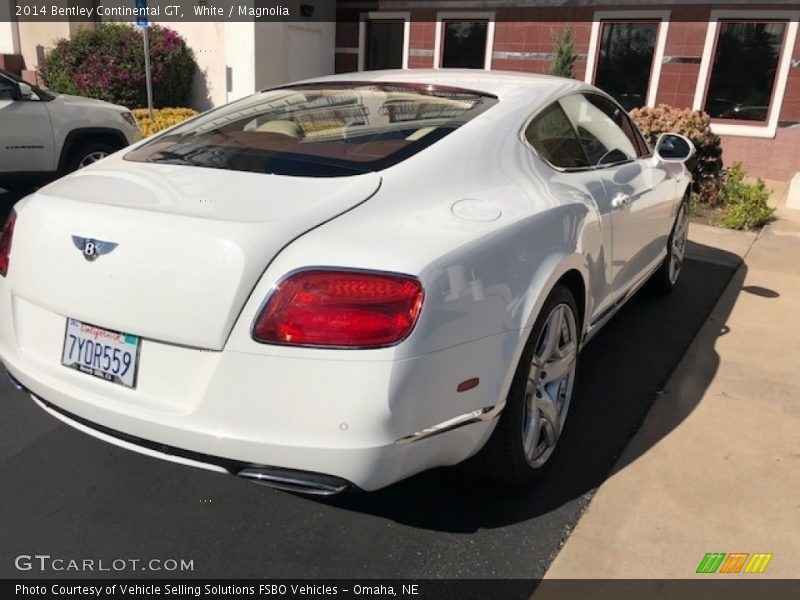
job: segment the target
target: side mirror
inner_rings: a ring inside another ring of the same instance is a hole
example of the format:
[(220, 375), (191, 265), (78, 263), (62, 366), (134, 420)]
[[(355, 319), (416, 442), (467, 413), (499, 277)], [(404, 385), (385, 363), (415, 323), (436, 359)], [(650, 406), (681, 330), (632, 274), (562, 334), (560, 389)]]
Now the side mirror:
[(670, 133), (664, 133), (657, 140), (655, 151), (657, 157), (664, 162), (681, 163), (685, 162), (693, 156), (695, 152), (695, 148), (692, 142), (686, 137), (682, 135)]
[(17, 100), (30, 100), (33, 96), (33, 91), (30, 85), (20, 81), (17, 85)]

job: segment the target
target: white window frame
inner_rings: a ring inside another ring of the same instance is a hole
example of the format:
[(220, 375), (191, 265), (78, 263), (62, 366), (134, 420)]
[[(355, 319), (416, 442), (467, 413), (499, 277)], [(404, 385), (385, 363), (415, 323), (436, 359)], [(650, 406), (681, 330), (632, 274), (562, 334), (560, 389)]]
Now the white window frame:
[(403, 21), (403, 34), (402, 69), (408, 69), (410, 41), (410, 30), (411, 16), (410, 12), (370, 12), (360, 14), (359, 29), (358, 62), (358, 71), (364, 71), (366, 58), (366, 45), (367, 21)]
[(786, 88), (798, 31), (798, 20), (800, 20), (800, 11), (762, 10), (713, 10), (710, 15), (693, 104), (693, 110), (702, 110), (714, 60), (714, 53), (719, 27), (719, 20), (736, 20), (762, 22), (787, 21), (785, 35), (769, 109), (769, 119), (765, 125), (753, 125), (711, 122), (712, 131), (718, 134), (763, 138), (774, 138), (776, 134)]
[(657, 97), (670, 22), (671, 11), (640, 10), (642, 11), (598, 11), (594, 13), (587, 59), (585, 82), (594, 84), (595, 72), (600, 50), (602, 23), (606, 21), (628, 22), (645, 21), (659, 21), (659, 24), (647, 93), (646, 106), (655, 107)]
[(484, 70), (490, 70), (492, 65), (495, 31), (495, 12), (439, 12), (436, 17), (436, 21), (434, 45), (434, 68), (440, 70), (441, 66), (443, 47), (443, 30), (445, 21), (488, 21), (485, 53)]

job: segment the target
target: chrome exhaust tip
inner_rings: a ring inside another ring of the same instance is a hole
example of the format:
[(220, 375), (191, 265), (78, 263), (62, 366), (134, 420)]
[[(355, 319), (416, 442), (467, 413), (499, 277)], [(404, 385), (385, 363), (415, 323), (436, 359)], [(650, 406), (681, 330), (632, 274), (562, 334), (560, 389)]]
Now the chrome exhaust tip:
[(348, 481), (332, 476), (293, 470), (264, 467), (249, 467), (236, 472), (237, 476), (247, 479), (256, 483), (284, 491), (317, 496), (333, 496), (355, 487)]

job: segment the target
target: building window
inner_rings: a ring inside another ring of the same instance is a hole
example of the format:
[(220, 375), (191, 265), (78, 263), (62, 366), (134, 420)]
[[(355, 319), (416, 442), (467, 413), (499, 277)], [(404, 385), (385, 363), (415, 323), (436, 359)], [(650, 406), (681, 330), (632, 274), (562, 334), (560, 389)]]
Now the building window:
[(707, 111), (712, 117), (712, 129), (716, 134), (771, 138), (776, 135), (792, 62), (792, 53), (797, 39), (800, 14), (799, 10), (711, 10), (692, 109)]
[(377, 12), (362, 15), (359, 34), (359, 70), (399, 69), (408, 67), (410, 17), (409, 13), (391, 13)]
[(438, 68), (457, 68), (490, 69), (491, 65), (494, 36), (494, 13), (440, 13), (437, 18), (437, 23), (434, 52), (435, 58), (434, 66)]
[(719, 21), (715, 52), (703, 109), (712, 117), (748, 121), (766, 122), (769, 115), (787, 27), (786, 22), (761, 22)]
[(404, 21), (367, 21), (366, 28), (366, 46), (364, 70), (393, 69), (402, 68), (403, 64), (404, 29)]
[(602, 22), (595, 78), (594, 84), (611, 95), (624, 107), (628, 110), (646, 105), (653, 65), (659, 26), (658, 22), (612, 22)]
[(443, 26), (443, 45), (441, 57), (441, 68), (463, 68), (484, 69), (486, 61), (486, 46), (488, 22), (444, 21)]
[(594, 14), (587, 58), (586, 81), (606, 91), (628, 110), (645, 106), (655, 106), (669, 28), (670, 11), (631, 10), (627, 11), (599, 11)]

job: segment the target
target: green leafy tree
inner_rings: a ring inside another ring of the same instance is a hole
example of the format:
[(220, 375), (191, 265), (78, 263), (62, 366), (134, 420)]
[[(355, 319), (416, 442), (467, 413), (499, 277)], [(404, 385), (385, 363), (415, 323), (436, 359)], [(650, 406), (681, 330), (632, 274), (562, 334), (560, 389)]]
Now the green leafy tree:
[(574, 65), (577, 58), (575, 50), (575, 36), (574, 31), (570, 25), (566, 25), (561, 32), (551, 32), (554, 53), (549, 72), (552, 75), (570, 78), (575, 78)]

